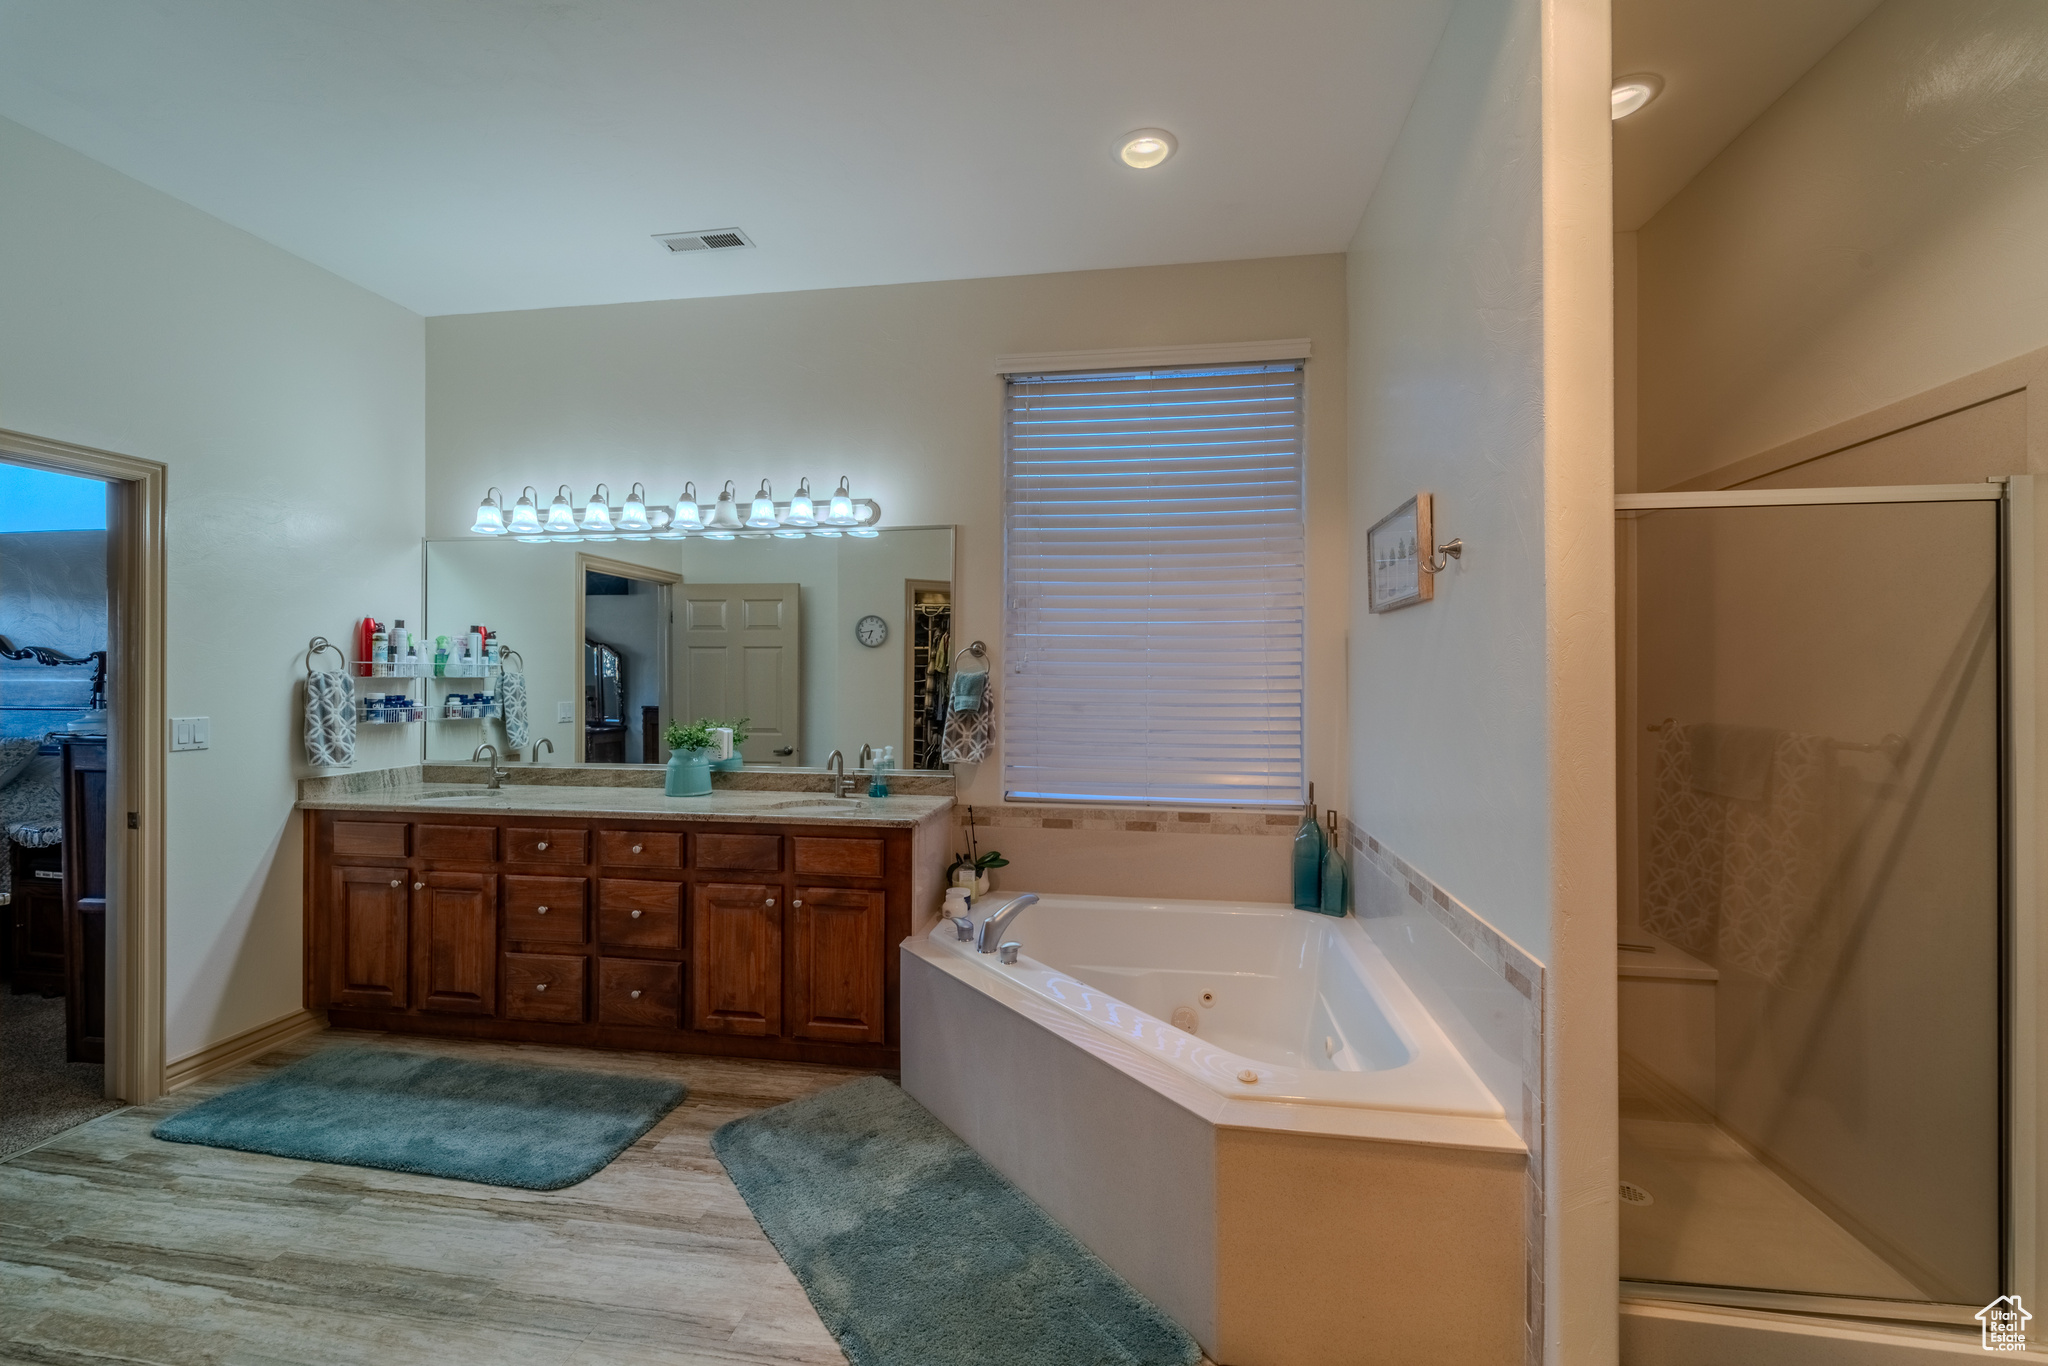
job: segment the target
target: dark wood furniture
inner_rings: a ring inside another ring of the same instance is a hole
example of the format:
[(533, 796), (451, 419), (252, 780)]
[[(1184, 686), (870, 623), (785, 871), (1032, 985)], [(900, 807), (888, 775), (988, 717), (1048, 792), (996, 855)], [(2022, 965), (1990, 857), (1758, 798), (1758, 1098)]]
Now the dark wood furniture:
[(642, 762), (648, 764), (664, 763), (659, 706), (643, 706), (641, 722), (642, 744)]
[(626, 763), (627, 729), (623, 722), (587, 723), (584, 763)]
[(615, 818), (317, 810), (304, 813), (307, 852), (305, 1000), (339, 1026), (602, 1047), (707, 1053), (892, 1067), (899, 1055), (897, 946), (912, 925), (913, 832), (910, 828), (773, 826)]
[(60, 847), (33, 848), (10, 844), (11, 900), (5, 911), (7, 976), (15, 993), (55, 997), (65, 991), (65, 936)]
[(64, 740), (61, 787), (65, 836), (62, 846), (62, 891), (66, 970), (66, 1050), (69, 1061), (99, 1063), (104, 1062), (106, 1005), (106, 946), (107, 750), (105, 740)]

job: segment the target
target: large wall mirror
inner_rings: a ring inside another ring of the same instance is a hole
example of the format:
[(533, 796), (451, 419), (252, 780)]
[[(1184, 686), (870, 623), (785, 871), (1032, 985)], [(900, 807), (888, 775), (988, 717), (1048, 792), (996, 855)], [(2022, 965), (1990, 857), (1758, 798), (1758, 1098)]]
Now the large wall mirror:
[[(837, 748), (852, 766), (863, 745), (893, 746), (900, 769), (941, 769), (933, 698), (945, 688), (952, 659), (953, 527), (888, 529), (870, 538), (536, 544), (473, 537), (425, 544), (427, 636), (459, 639), (478, 626), (492, 632), (525, 683), (529, 737), (522, 760), (544, 739), (553, 744), (543, 763), (666, 763), (659, 732), (672, 720), (750, 720), (742, 753), (746, 767), (818, 767)], [(486, 703), (470, 718), (437, 717), (425, 726), (428, 761), (468, 760), (482, 741), (507, 749), (505, 724)], [(429, 683), (438, 703), (453, 695), (496, 695), (497, 678), (442, 678)]]

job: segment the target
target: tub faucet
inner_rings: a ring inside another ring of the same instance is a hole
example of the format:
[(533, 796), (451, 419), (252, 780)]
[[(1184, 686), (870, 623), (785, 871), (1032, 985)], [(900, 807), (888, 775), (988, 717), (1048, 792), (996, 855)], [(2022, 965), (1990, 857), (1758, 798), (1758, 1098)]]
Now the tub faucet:
[(1004, 933), (1026, 907), (1039, 901), (1039, 895), (1032, 893), (1022, 893), (992, 910), (981, 923), (976, 950), (983, 954), (994, 953), (1002, 946)]
[(498, 751), (494, 745), (487, 742), (478, 746), (472, 756), (472, 761), (482, 760), (488, 752), (488, 774), (487, 789), (491, 791), (500, 791), (502, 777), (507, 776), (507, 771), (498, 765)]
[(841, 799), (849, 798), (852, 794), (852, 785), (846, 774), (845, 767), (845, 759), (842, 751), (836, 749), (827, 757), (826, 766), (832, 777), (831, 790), (833, 797)]
[(545, 746), (551, 755), (554, 751), (554, 747), (550, 738), (540, 737), (529, 749), (529, 764), (539, 763), (540, 746)]

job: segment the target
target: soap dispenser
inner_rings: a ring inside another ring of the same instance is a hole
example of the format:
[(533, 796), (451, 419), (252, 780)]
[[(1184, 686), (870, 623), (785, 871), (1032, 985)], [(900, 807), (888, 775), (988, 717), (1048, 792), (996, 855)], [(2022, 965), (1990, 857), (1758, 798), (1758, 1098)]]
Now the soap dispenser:
[(1322, 867), (1326, 841), (1319, 823), (1314, 798), (1314, 785), (1310, 782), (1304, 816), (1294, 838), (1292, 855), (1293, 887), (1293, 905), (1298, 909), (1317, 911), (1322, 910)]
[(1328, 847), (1323, 858), (1320, 909), (1323, 914), (1342, 917), (1348, 913), (1349, 884), (1347, 863), (1344, 857), (1344, 846), (1338, 813), (1332, 808), (1327, 814), (1329, 833)]

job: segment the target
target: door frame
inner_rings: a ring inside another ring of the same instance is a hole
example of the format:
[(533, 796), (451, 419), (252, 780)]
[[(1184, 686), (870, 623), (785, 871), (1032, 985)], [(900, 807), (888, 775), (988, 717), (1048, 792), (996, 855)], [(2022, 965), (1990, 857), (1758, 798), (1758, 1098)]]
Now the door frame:
[[(587, 736), (585, 697), (583, 683), (585, 664), (583, 649), (587, 637), (586, 600), (587, 573), (591, 571), (653, 583), (658, 586), (656, 657), (662, 661), (659, 700), (664, 727), (674, 719), (670, 674), (673, 588), (684, 581), (681, 573), (623, 560), (612, 559), (579, 551), (575, 557), (574, 614), (577, 660), (574, 676), (574, 728), (578, 749), (571, 763), (585, 763), (583, 744)], [(627, 765), (638, 762), (629, 757)]]
[[(165, 687), (166, 465), (122, 454), (0, 429), (0, 454), (7, 462), (106, 482), (108, 489), (109, 912), (105, 1095), (132, 1104), (149, 1103), (165, 1090), (165, 764), (168, 727)], [(116, 812), (127, 812), (128, 822), (116, 821)]]

